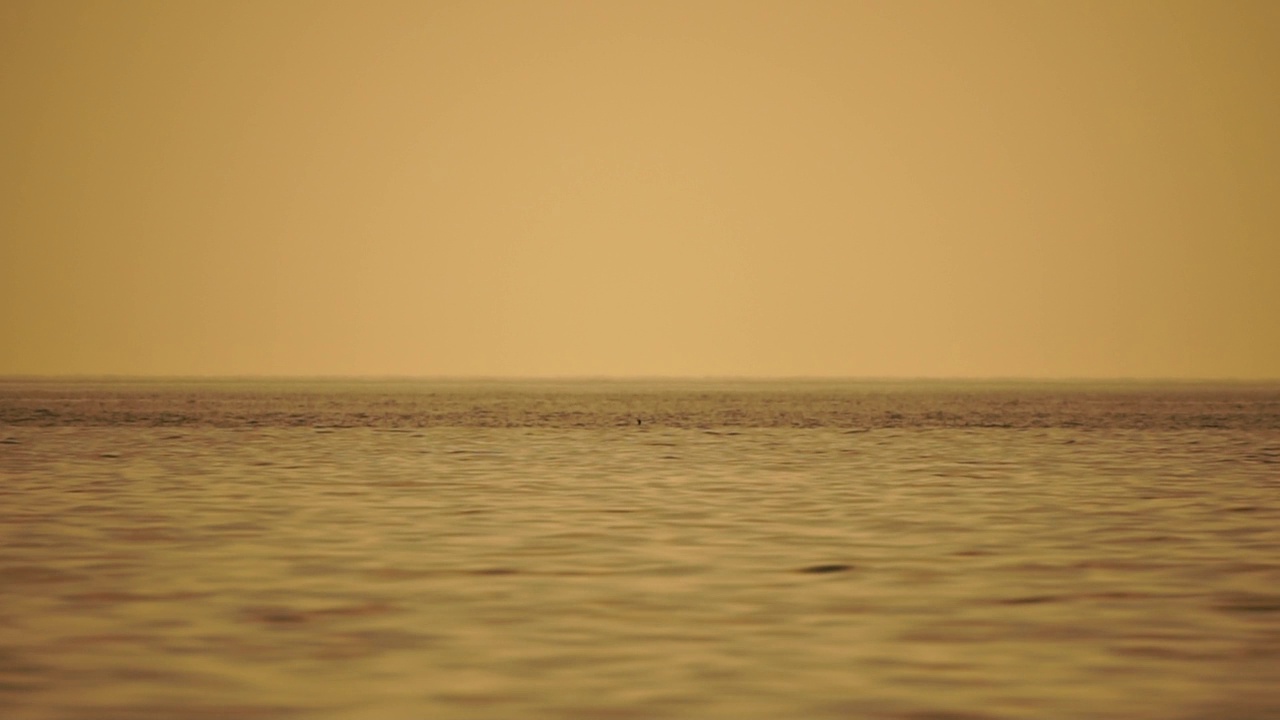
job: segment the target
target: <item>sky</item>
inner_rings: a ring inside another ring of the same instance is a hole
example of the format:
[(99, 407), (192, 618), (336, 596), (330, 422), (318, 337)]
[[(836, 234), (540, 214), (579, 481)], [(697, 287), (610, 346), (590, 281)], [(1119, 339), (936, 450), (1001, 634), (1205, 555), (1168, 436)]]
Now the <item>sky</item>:
[(0, 375), (708, 376), (1134, 378), (1280, 378), (1280, 2), (1083, 0), (817, 2), (800, 0), (349, 2), (7, 0), (0, 15)]

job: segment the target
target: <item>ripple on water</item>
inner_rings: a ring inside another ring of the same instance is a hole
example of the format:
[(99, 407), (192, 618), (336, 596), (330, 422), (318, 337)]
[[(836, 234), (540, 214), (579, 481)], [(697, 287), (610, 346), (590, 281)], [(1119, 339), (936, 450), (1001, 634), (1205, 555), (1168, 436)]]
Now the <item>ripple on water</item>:
[(22, 720), (248, 717), (568, 718), (572, 717), (974, 719), (1101, 717), (1134, 720), (1273, 717), (1280, 677), (1280, 526), (1273, 468), (1280, 443), (1280, 392), (1222, 388), (1197, 391), (824, 385), (700, 389), (509, 386), (487, 389), (410, 385), (306, 389), (239, 385), (143, 393), (117, 387), (86, 406), (55, 384), (35, 401), (0, 382), (0, 596), (0, 705)]

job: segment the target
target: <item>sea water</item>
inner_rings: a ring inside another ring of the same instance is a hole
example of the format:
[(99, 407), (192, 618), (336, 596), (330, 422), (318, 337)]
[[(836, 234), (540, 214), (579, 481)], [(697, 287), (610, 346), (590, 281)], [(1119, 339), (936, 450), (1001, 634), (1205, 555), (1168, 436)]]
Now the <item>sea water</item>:
[(874, 718), (917, 720), (1025, 718), (1280, 719), (1280, 386), (1260, 384), (785, 382), (0, 381), (0, 716), (8, 719), (267, 718)]

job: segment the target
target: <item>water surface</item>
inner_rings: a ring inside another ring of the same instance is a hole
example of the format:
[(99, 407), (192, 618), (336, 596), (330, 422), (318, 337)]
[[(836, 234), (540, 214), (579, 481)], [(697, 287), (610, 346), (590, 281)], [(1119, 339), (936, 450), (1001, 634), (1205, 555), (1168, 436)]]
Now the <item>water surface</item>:
[(7, 718), (886, 718), (1280, 718), (1280, 385), (771, 382), (8, 382), (0, 384), (0, 713)]

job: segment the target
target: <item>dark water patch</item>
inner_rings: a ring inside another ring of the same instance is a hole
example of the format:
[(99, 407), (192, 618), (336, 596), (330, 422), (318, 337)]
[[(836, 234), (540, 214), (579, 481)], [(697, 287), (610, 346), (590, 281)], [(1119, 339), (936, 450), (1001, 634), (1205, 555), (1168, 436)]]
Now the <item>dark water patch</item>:
[(49, 683), (41, 678), (19, 679), (0, 675), (0, 700), (7, 694), (23, 694), (37, 692)]
[(244, 608), (240, 614), (244, 620), (276, 626), (299, 625), (348, 618), (358, 618), (385, 615), (401, 611), (396, 605), (380, 602), (369, 602), (360, 604), (339, 606), (316, 609), (300, 609), (283, 606), (261, 606)]
[[(51, 668), (40, 663), (31, 660), (23, 654), (11, 649), (0, 647), (0, 679), (9, 680), (21, 679), (21, 687), (14, 689), (29, 689), (35, 685), (37, 680), (42, 680), (50, 674)], [(26, 679), (30, 677), (30, 682)]]
[(820, 564), (808, 566), (800, 569), (797, 572), (809, 574), (826, 574), (844, 572), (850, 571), (854, 569), (854, 565), (835, 563), (828, 564)]
[(1004, 605), (1023, 605), (1053, 603), (1067, 599), (1062, 596), (1056, 595), (1036, 595), (1032, 596), (1026, 596), (1001, 599), (995, 602)]
[(59, 569), (50, 567), (31, 565), (15, 565), (17, 566), (0, 567), (0, 588), (14, 589), (21, 584), (48, 584), (70, 582), (81, 579), (80, 575)]
[(1236, 614), (1266, 614), (1280, 612), (1280, 595), (1253, 593), (1237, 593), (1220, 598), (1214, 605), (1215, 609), (1224, 612)]
[(300, 624), (305, 622), (309, 619), (308, 615), (302, 612), (281, 608), (273, 608), (271, 609), (254, 609), (245, 612), (246, 617), (251, 620), (272, 625), (291, 624)]
[(1179, 647), (1167, 645), (1132, 644), (1123, 644), (1111, 648), (1112, 653), (1120, 656), (1162, 660), (1171, 660), (1191, 662), (1208, 662), (1223, 659), (1224, 653), (1207, 650), (1197, 650), (1194, 646), (1186, 645)]
[(501, 457), (503, 453), (497, 450), (456, 449), (445, 450), (445, 454), (457, 456), (461, 459), (465, 459), (473, 457)]

